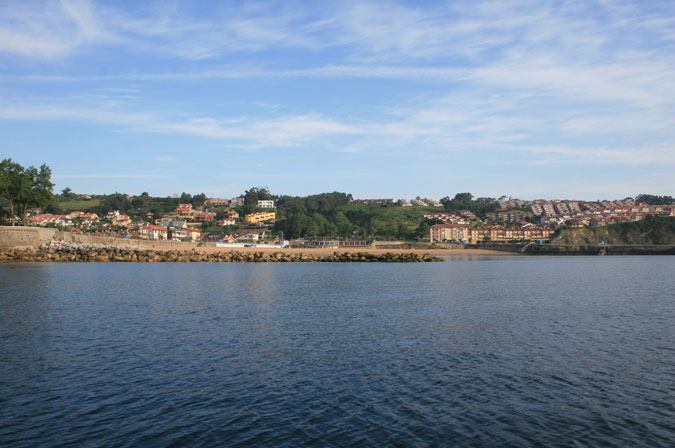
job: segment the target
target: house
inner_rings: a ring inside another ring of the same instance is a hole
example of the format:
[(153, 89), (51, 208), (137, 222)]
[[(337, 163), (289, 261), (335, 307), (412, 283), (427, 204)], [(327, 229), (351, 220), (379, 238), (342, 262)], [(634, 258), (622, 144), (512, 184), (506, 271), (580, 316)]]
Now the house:
[(234, 219), (238, 219), (240, 215), (239, 214), (237, 211), (233, 210), (230, 210), (225, 213), (225, 215), (229, 218)]
[(194, 242), (200, 239), (201, 233), (199, 230), (188, 227), (183, 228), (175, 229), (170, 229), (169, 231), (172, 240), (182, 241), (187, 240)]
[(119, 225), (126, 225), (131, 223), (131, 218), (127, 215), (119, 215), (116, 221), (113, 222), (114, 224)]
[(169, 227), (179, 229), (188, 227), (187, 226), (187, 221), (183, 220), (175, 220), (163, 219), (159, 221), (158, 225), (161, 227), (167, 228)]
[(233, 207), (239, 207), (244, 206), (244, 198), (240, 197), (236, 198), (232, 198), (230, 202), (230, 205)]
[(216, 215), (215, 213), (207, 212), (197, 212), (193, 214), (192, 218), (194, 221), (198, 221), (202, 222), (207, 221), (212, 221), (214, 220)]
[(222, 241), (222, 239), (226, 236), (225, 232), (219, 231), (214, 231), (203, 237), (204, 240), (209, 241)]
[(40, 226), (45, 226), (48, 224), (54, 224), (60, 226), (67, 227), (73, 225), (71, 218), (67, 215), (42, 214), (40, 215), (34, 215), (30, 216), (29, 221), (32, 224)]
[(169, 229), (162, 227), (154, 225), (147, 225), (139, 229), (139, 235), (141, 239), (156, 240), (168, 240), (168, 235)]
[(79, 211), (73, 211), (67, 216), (72, 219), (89, 220), (93, 220), (98, 221), (99, 217), (96, 213), (87, 212)]
[(274, 200), (258, 200), (257, 203), (257, 207), (260, 208), (273, 208), (275, 207), (274, 202)]
[(459, 215), (466, 218), (471, 219), (477, 219), (477, 216), (469, 210), (459, 210)]
[(443, 221), (445, 223), (455, 223), (466, 224), (467, 221), (454, 214), (450, 213), (435, 213), (431, 214), (424, 214), (420, 217), (425, 220), (430, 220), (434, 219)]
[(244, 218), (247, 223), (256, 223), (273, 220), (276, 218), (275, 212), (258, 212), (256, 213), (246, 214)]
[(218, 225), (223, 226), (236, 225), (236, 221), (234, 219), (230, 219), (226, 218), (227, 219), (220, 220), (215, 223)]
[(189, 204), (178, 204), (178, 206), (175, 210), (175, 213), (181, 216), (186, 216), (191, 214), (192, 212), (192, 204), (187, 203)]
[(204, 239), (208, 241), (226, 242), (231, 243), (235, 243), (236, 241), (232, 236), (225, 233), (226, 232), (218, 231), (214, 231), (216, 232), (212, 232), (207, 236)]
[(357, 204), (381, 205), (382, 204), (394, 204), (397, 202), (393, 199), (388, 198), (386, 199), (357, 199), (352, 201), (352, 203)]
[(229, 206), (230, 204), (230, 200), (226, 198), (209, 198), (205, 203), (205, 205), (210, 206), (216, 207), (223, 206)]
[(256, 242), (260, 239), (264, 239), (266, 234), (266, 229), (241, 229), (236, 232), (236, 241), (251, 241)]

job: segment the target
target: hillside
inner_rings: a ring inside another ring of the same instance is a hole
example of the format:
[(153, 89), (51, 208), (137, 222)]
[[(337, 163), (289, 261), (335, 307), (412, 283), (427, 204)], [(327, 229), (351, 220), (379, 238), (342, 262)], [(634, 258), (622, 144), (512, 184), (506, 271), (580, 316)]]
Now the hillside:
[(591, 227), (576, 229), (570, 229), (563, 231), (559, 237), (555, 239), (554, 244), (559, 245), (594, 245), (598, 244), (615, 245), (675, 245), (675, 217), (663, 217), (647, 216), (644, 220), (636, 222), (617, 224), (601, 227)]

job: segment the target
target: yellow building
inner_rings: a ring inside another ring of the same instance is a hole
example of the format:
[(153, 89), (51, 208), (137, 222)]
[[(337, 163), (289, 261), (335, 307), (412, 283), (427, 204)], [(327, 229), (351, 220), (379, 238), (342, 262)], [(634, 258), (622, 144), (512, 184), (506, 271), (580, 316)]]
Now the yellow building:
[(273, 220), (276, 218), (275, 212), (257, 212), (255, 213), (247, 214), (244, 216), (245, 222), (250, 223), (256, 223)]

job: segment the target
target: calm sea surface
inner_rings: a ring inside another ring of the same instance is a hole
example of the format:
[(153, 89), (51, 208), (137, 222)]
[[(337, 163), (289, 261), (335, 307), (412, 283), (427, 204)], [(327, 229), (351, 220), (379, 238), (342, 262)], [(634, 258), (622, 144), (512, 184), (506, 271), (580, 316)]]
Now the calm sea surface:
[(16, 447), (59, 446), (424, 446), (675, 446), (675, 257), (477, 257), (454, 259), (445, 263), (401, 264), (61, 264), (0, 265), (0, 445)]

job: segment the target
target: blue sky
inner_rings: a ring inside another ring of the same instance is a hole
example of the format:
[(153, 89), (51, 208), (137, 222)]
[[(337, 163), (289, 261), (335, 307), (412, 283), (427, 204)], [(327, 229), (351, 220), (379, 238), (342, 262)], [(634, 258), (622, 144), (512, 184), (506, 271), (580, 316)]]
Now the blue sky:
[(560, 1), (338, 2), (116, 1), (70, 0), (43, 2), (21, 0), (0, 2), (0, 154), (26, 165), (49, 164), (58, 190), (70, 186), (75, 192), (168, 195), (185, 191), (229, 198), (253, 186), (267, 186), (275, 193), (300, 195), (343, 190), (357, 197), (436, 198), (467, 190), (478, 196), (510, 196), (522, 198), (621, 198), (642, 193), (675, 195), (675, 18), (672, 1)]

